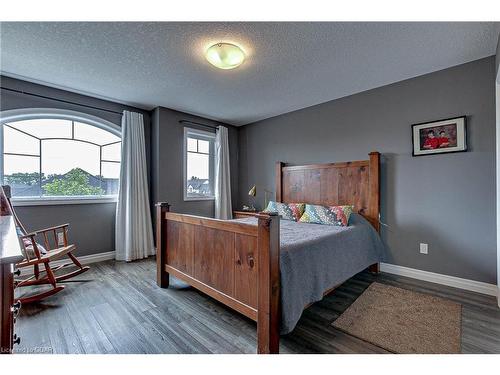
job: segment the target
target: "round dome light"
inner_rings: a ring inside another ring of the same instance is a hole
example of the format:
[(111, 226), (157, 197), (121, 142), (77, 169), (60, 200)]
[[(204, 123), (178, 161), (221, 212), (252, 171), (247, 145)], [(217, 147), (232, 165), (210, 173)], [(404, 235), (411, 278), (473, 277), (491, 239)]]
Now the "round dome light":
[(227, 43), (217, 43), (208, 48), (206, 52), (206, 59), (213, 65), (218, 68), (223, 69), (233, 69), (241, 65), (245, 57), (244, 53), (241, 48), (233, 44)]

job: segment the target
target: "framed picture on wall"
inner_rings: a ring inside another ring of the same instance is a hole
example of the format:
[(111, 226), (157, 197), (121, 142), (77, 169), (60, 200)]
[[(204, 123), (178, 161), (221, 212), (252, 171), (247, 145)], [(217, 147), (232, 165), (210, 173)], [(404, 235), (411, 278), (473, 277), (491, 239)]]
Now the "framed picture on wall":
[(440, 120), (431, 122), (421, 123), (412, 125), (412, 136), (413, 150), (412, 155), (417, 156), (446, 153), (467, 151), (466, 116)]

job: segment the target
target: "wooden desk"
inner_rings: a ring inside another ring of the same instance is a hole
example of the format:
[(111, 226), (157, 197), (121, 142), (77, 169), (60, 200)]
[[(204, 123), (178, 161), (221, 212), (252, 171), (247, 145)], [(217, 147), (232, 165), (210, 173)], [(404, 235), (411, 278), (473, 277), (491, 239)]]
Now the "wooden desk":
[[(8, 354), (12, 352), (14, 341), (19, 342), (19, 338), (14, 337), (14, 321), (20, 306), (14, 304), (14, 265), (23, 259), (13, 216), (0, 216), (0, 354)], [(0, 195), (4, 192), (0, 190)]]

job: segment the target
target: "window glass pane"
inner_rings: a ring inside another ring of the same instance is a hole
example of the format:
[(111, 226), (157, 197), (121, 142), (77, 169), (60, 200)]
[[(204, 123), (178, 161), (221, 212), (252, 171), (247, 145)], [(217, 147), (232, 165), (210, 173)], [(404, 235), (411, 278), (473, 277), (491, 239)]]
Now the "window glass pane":
[(197, 152), (197, 140), (192, 138), (187, 138), (187, 151)]
[(105, 195), (118, 195), (119, 182), (120, 168), (120, 163), (111, 163), (103, 162), (102, 165), (102, 185), (101, 185)]
[(187, 177), (189, 178), (194, 177), (200, 179), (208, 179), (209, 175), (209, 156), (207, 155), (192, 153), (188, 153), (187, 158)]
[(67, 120), (53, 119), (36, 119), (34, 120), (26, 120), (9, 123), (9, 125), (15, 128), (23, 131), (39, 138), (71, 138), (71, 121)]
[(118, 179), (120, 175), (120, 163), (104, 162), (102, 162), (102, 174), (103, 178), (105, 178)]
[(74, 133), (75, 139), (83, 140), (102, 145), (114, 142), (120, 141), (119, 137), (107, 131), (88, 124), (76, 122), (74, 124)]
[(11, 186), (13, 196), (39, 196), (40, 194), (39, 177), (40, 179), (39, 170), (39, 157), (22, 156), (12, 155), (4, 155), (4, 183)]
[(208, 155), (193, 153), (187, 153), (187, 179), (186, 183), (187, 193), (188, 197), (203, 197), (212, 195), (211, 186), (209, 179), (209, 157)]
[(47, 176), (53, 174), (64, 174), (75, 168), (79, 168), (91, 175), (95, 176), (99, 176), (99, 147), (97, 146), (81, 142), (69, 140), (44, 140), (42, 143), (42, 172)]
[(118, 143), (102, 147), (102, 160), (120, 161), (121, 159), (121, 142)]
[(4, 132), (4, 152), (9, 153), (27, 154), (34, 155), (39, 155), (39, 140), (13, 129), (7, 126), (3, 126)]
[(198, 140), (198, 152), (205, 153), (209, 154), (209, 141), (202, 140)]
[(46, 178), (42, 181), (44, 195), (58, 196), (93, 195), (102, 195), (101, 183), (99, 175), (99, 167), (100, 163), (99, 154), (99, 147), (85, 143), (69, 140), (46, 140), (42, 142), (42, 171)]

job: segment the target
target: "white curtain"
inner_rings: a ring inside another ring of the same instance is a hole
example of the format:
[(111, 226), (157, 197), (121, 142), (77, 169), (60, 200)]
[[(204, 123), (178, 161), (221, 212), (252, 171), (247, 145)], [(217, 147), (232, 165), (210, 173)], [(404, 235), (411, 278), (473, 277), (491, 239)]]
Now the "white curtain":
[(124, 111), (122, 118), (122, 147), (119, 194), (116, 212), (116, 237), (115, 241), (116, 249), (115, 256), (117, 260), (131, 261), (144, 258), (155, 254), (148, 191), (146, 157), (143, 115), (139, 113)]
[(231, 219), (232, 217), (231, 195), (230, 176), (230, 159), (229, 152), (228, 131), (227, 127), (219, 126), (216, 133), (216, 141), (215, 145), (216, 153), (215, 184), (215, 218), (220, 219)]

